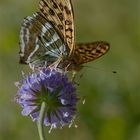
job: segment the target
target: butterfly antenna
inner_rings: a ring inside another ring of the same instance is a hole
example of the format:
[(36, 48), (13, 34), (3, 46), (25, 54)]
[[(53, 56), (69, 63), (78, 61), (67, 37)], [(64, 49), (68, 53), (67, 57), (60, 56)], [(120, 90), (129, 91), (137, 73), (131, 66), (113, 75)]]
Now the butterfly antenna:
[[(87, 66), (84, 65), (83, 67), (92, 68), (93, 69), (102, 71), (106, 72), (110, 72), (110, 71), (105, 70), (107, 69), (96, 68), (98, 67), (89, 66), (85, 65)], [(116, 74), (119, 72), (113, 70), (113, 72), (112, 70), (111, 73)]]

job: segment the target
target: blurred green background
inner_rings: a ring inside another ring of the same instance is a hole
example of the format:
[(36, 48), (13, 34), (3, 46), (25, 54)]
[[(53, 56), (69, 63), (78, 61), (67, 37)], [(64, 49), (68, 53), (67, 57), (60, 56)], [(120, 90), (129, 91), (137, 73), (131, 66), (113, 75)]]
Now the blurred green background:
[[(111, 48), (107, 54), (101, 58), (93, 62), (87, 64), (88, 68), (85, 67), (81, 72), (83, 76), (79, 81), (80, 85), (77, 89), (82, 98), (85, 96), (86, 101), (84, 105), (82, 104), (82, 100), (79, 101), (78, 108), (79, 111), (78, 116), (75, 122), (78, 126), (78, 128), (68, 128), (53, 130), (51, 134), (48, 134), (48, 129), (46, 128), (48, 140), (92, 140), (140, 140), (140, 13), (140, 0), (73, 0), (75, 15), (76, 37), (77, 42), (85, 42), (103, 40), (110, 42)], [(26, 0), (22, 1), (16, 0), (0, 0), (0, 140), (39, 140), (36, 124), (32, 122), (30, 118), (21, 116), (21, 109), (14, 101), (14, 97), (18, 89), (14, 86), (14, 82), (22, 78), (21, 74), (21, 70), (28, 70), (25, 67), (18, 64), (19, 40), (19, 35), (20, 23), (25, 16), (30, 15), (37, 10), (38, 0)], [(113, 70), (117, 71), (117, 75), (112, 73)]]

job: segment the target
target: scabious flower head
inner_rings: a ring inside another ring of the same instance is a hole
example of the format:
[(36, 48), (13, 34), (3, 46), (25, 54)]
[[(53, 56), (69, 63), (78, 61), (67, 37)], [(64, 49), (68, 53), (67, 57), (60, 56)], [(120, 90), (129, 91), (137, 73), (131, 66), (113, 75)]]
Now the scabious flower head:
[(37, 121), (39, 117), (40, 110), (42, 102), (46, 102), (46, 111), (44, 120), (44, 124), (47, 126), (56, 127), (59, 125), (63, 126), (67, 124), (70, 124), (75, 116), (77, 111), (76, 106), (78, 100), (75, 85), (71, 82), (70, 82), (65, 74), (56, 70), (53, 70), (48, 68), (39, 71), (28, 76), (23, 80), (18, 83), (19, 90), (18, 91), (16, 101), (20, 104), (23, 109), (22, 111), (22, 115), (26, 116), (30, 115), (33, 121)]

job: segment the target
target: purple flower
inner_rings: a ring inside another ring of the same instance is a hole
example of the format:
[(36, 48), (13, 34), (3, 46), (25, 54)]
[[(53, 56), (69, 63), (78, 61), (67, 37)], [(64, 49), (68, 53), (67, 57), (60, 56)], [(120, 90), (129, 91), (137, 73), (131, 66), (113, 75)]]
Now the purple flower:
[(71, 82), (70, 82), (65, 74), (56, 70), (53, 70), (48, 68), (46, 69), (41, 70), (28, 76), (27, 77), (27, 78), (18, 83), (19, 84), (17, 85), (19, 88), (17, 95), (16, 101), (20, 104), (23, 109), (22, 111), (22, 115), (26, 116), (30, 115), (33, 121), (37, 121), (39, 117), (40, 110), (42, 102), (45, 102), (47, 106), (46, 107), (46, 111), (44, 120), (44, 124), (47, 126), (56, 127), (60, 124), (62, 126), (66, 125), (71, 123), (75, 117), (77, 111), (76, 106), (78, 99), (75, 85)]

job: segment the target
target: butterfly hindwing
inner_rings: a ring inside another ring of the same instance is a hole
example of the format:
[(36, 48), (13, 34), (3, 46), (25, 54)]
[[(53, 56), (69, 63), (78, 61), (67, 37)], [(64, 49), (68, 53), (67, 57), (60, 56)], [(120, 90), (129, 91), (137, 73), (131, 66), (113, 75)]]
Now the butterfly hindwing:
[(89, 43), (85, 43), (77, 44), (76, 47), (74, 54), (75, 57), (73, 57), (74, 61), (77, 65), (83, 64), (94, 60), (100, 57), (106, 53), (108, 52), (106, 51), (108, 51), (110, 47), (108, 43), (103, 41), (96, 41), (98, 42)]
[(39, 8), (41, 12), (47, 20), (51, 22), (54, 26), (60, 33), (64, 39), (66, 43), (69, 48), (69, 55), (71, 55), (74, 50), (75, 45), (74, 36), (74, 19), (72, 5), (71, 0), (40, 0), (39, 4)]
[(59, 58), (62, 53), (66, 55), (67, 54), (65, 45), (63, 40), (57, 32), (53, 27), (53, 25), (48, 21), (38, 12), (35, 12), (32, 17), (29, 16), (25, 18), (23, 20), (20, 32), (20, 61), (21, 63), (39, 65), (43, 65), (47, 62), (49, 64), (53, 63), (54, 62)]

